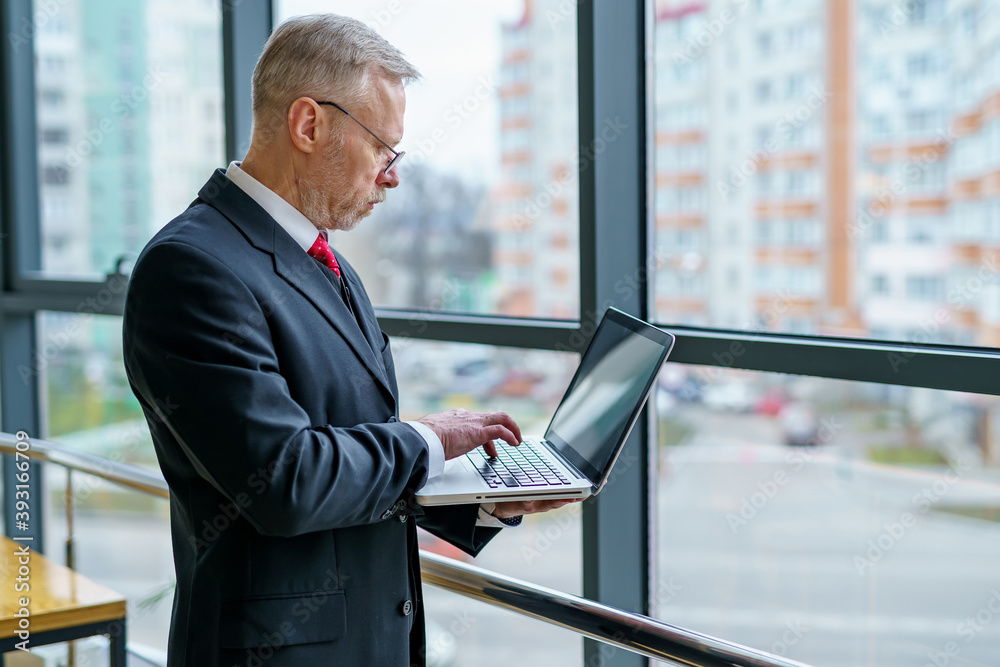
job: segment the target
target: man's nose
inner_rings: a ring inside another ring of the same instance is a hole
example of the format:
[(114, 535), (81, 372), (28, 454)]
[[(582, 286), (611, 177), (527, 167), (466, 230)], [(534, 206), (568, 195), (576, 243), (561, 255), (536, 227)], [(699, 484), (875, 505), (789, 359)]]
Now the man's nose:
[(376, 181), (377, 185), (392, 188), (398, 187), (399, 179), (398, 166), (394, 165), (387, 174), (384, 170), (380, 171)]

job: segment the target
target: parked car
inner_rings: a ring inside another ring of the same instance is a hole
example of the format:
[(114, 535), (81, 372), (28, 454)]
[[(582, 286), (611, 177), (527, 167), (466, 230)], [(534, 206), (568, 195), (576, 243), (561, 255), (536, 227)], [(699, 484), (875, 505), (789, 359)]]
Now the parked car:
[(712, 383), (706, 387), (702, 394), (702, 401), (706, 406), (715, 410), (733, 412), (749, 412), (754, 408), (755, 397), (749, 385), (743, 382)]
[(819, 444), (818, 439), (819, 420), (813, 407), (801, 401), (792, 401), (783, 406), (779, 414), (785, 444), (791, 446), (807, 446)]

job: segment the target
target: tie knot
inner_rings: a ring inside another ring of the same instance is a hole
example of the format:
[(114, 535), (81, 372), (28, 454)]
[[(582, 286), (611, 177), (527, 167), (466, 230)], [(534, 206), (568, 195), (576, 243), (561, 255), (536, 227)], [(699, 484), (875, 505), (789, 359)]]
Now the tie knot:
[(334, 272), (339, 279), (341, 275), (340, 268), (335, 256), (326, 239), (320, 234), (312, 246), (308, 251), (308, 254)]

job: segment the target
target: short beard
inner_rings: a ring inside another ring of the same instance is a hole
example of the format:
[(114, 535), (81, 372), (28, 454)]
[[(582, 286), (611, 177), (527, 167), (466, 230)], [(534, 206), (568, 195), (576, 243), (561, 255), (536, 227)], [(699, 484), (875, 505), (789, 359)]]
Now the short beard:
[[(317, 228), (333, 231), (352, 231), (371, 212), (363, 206), (372, 199), (367, 195), (360, 195), (357, 200), (337, 201), (330, 206), (328, 196), (328, 192), (349, 190), (350, 185), (342, 157), (343, 139), (335, 136), (323, 147), (322, 164), (311, 177), (299, 179), (299, 190), (301, 211)], [(376, 193), (373, 197), (377, 200), (384, 198), (384, 193)]]

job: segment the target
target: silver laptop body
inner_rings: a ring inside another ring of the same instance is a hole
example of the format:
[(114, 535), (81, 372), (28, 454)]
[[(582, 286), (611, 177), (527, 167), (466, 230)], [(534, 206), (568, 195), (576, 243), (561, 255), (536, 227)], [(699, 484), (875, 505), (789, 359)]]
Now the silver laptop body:
[(598, 493), (605, 483), (651, 391), (660, 368), (674, 346), (674, 336), (612, 307), (606, 312), (583, 356), (576, 372), (543, 437), (527, 436), (517, 448), (498, 442), (498, 459), (488, 458), (481, 448), (446, 462), (443, 473), (428, 481), (416, 494), (416, 501), (424, 506), (551, 499), (584, 498)]

